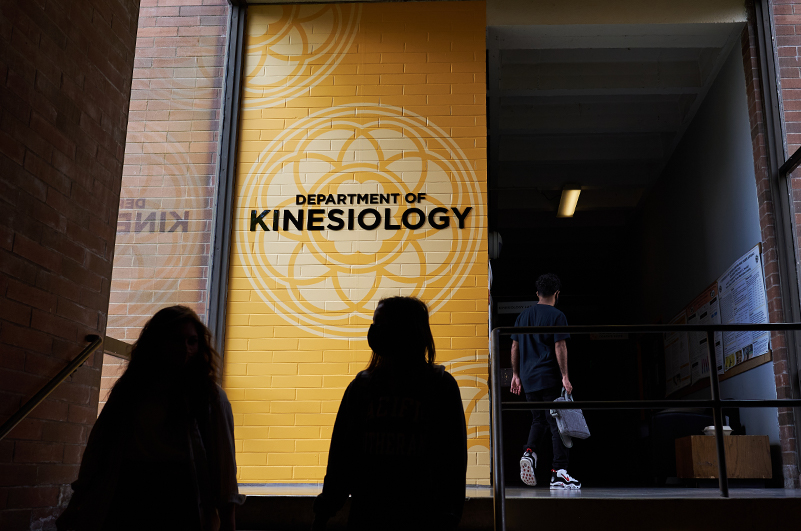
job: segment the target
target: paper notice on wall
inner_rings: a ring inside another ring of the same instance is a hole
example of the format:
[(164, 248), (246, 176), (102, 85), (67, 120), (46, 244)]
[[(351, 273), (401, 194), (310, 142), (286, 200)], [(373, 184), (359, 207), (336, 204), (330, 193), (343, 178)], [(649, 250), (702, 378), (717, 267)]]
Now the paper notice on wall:
[[(666, 374), (666, 394), (669, 395), (691, 383), (689, 340), (689, 334), (685, 332), (672, 332), (664, 334), (664, 346)], [(686, 312), (683, 311), (669, 322), (671, 324), (686, 324)]]
[[(721, 320), (722, 324), (747, 324), (768, 323), (768, 312), (760, 250), (761, 246), (757, 245), (741, 258), (718, 279)], [(770, 332), (723, 332), (724, 356), (724, 367), (726, 371), (747, 360), (768, 353), (770, 346)]]
[[(717, 283), (713, 283), (687, 306), (687, 324), (698, 325), (712, 325), (721, 323)], [(692, 384), (709, 377), (709, 355), (708, 335), (704, 332), (689, 334), (689, 348), (691, 379)], [(713, 332), (716, 366), (718, 374), (722, 374), (724, 370), (724, 356), (722, 332)]]

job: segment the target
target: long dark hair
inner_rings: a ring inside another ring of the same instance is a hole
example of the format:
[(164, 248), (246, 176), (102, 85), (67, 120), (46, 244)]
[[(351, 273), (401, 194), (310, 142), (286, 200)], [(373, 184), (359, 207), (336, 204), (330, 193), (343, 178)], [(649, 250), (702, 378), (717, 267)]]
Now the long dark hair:
[[(220, 367), (219, 356), (212, 344), (211, 333), (193, 310), (185, 306), (178, 305), (160, 309), (144, 326), (131, 351), (131, 359), (125, 372), (118, 381), (113, 392), (120, 388), (134, 389), (165, 382), (182, 387), (183, 391), (192, 395), (205, 395), (204, 399), (217, 393), (217, 384), (220, 378)], [(188, 360), (180, 360), (176, 363), (175, 354), (170, 348), (185, 323), (193, 324), (198, 336), (197, 354)]]
[(395, 296), (380, 300), (377, 306), (373, 322), (368, 333), (368, 341), (373, 354), (366, 370), (371, 371), (379, 367), (389, 364), (396, 366), (409, 366), (421, 363), (433, 364), (436, 357), (435, 345), (429, 322), (429, 313), (427, 305), (418, 298), (412, 297)]

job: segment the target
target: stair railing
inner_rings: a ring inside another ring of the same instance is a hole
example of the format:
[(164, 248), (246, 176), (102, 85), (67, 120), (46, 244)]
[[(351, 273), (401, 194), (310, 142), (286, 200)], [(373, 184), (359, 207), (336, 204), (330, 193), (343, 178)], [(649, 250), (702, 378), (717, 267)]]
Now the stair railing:
[(55, 389), (59, 385), (76, 370), (103, 344), (103, 340), (100, 336), (94, 335), (88, 335), (84, 340), (92, 342), (83, 349), (81, 353), (77, 356), (45, 385), (0, 427), (0, 441)]
[(585, 325), (524, 327), (497, 327), (492, 332), (490, 358), (492, 462), (494, 524), (495, 531), (506, 531), (502, 422), (502, 410), (562, 409), (594, 409), (601, 410), (624, 409), (701, 408), (713, 409), (720, 495), (725, 498), (729, 497), (729, 492), (724, 449), (722, 409), (736, 407), (801, 407), (801, 399), (772, 399), (722, 400), (719, 395), (719, 380), (717, 372), (714, 348), (708, 348), (711, 399), (665, 400), (568, 401), (552, 402), (501, 402), (500, 336), (515, 334), (590, 334), (595, 333), (618, 334), (637, 334), (678, 332), (707, 334), (707, 345), (714, 345), (714, 332), (781, 331), (801, 331), (801, 322), (778, 324), (685, 325)]

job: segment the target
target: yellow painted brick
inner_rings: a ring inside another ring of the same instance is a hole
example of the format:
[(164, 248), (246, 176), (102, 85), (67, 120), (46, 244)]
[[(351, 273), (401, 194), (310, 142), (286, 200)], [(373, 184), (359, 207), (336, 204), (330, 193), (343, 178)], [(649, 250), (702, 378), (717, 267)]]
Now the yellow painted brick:
[(294, 469), (294, 478), (300, 480), (323, 480), (326, 470), (326, 466), (296, 466)]
[(234, 413), (246, 414), (249, 413), (269, 413), (271, 410), (271, 402), (267, 401), (246, 401), (241, 399), (239, 400), (232, 400), (231, 402)]
[(277, 326), (273, 327), (273, 331), (274, 337), (281, 338), (289, 338), (296, 337), (298, 332), (296, 327), (287, 325), (288, 326)]
[(235, 429), (235, 437), (243, 440), (262, 439), (269, 439), (269, 432), (270, 428), (266, 426), (253, 427), (251, 426), (237, 426)]
[(336, 401), (332, 401), (324, 401), (320, 403), (320, 412), (325, 413), (337, 413), (339, 408), (340, 403)]
[(267, 456), (263, 453), (255, 453), (241, 452), (236, 455), (237, 466), (242, 467), (242, 466), (259, 465), (267, 465)]
[(295, 425), (295, 415), (291, 414), (258, 413), (257, 413), (245, 414), (244, 423), (247, 426), (291, 426)]
[(449, 72), (447, 73), (434, 73), (426, 75), (426, 83), (443, 84), (459, 84), (472, 83), (476, 82), (475, 74), (469, 73), (455, 73)]
[(230, 326), (231, 325), (248, 325), (248, 316), (244, 315), (238, 315), (234, 314), (232, 315), (228, 315), (226, 319), (226, 324)]
[[(473, 94), (479, 96), (486, 95), (486, 85), (483, 83), (467, 83), (461, 84), (453, 85), (453, 94)], [(475, 116), (478, 117), (484, 113), (476, 113)]]
[(272, 401), (269, 406), (270, 412), (277, 413), (317, 413), (321, 412), (321, 406), (324, 407), (328, 402), (312, 401)]
[(329, 97), (338, 96), (356, 96), (358, 87), (356, 86), (352, 85), (350, 86), (316, 86), (310, 88), (310, 96), (314, 97), (331, 96)]
[(476, 330), (475, 326), (463, 325), (432, 325), (431, 328), (435, 337), (445, 336), (456, 337), (474, 337), (476, 334)]
[(272, 353), (263, 351), (256, 350), (234, 351), (226, 350), (224, 361), (225, 365), (231, 364), (250, 363), (269, 363), (272, 359)]
[(467, 337), (451, 338), (451, 349), (477, 349), (485, 346), (488, 339), (486, 335), (485, 337)]
[(248, 388), (244, 390), (246, 400), (263, 400), (267, 401), (274, 400), (291, 400), (296, 398), (296, 389), (283, 389), (261, 388)]
[[(382, 53), (368, 53), (360, 52), (358, 53), (351, 53), (343, 55), (340, 65), (337, 69), (339, 72), (346, 69), (342, 67), (346, 67), (349, 65), (355, 65), (369, 63), (377, 63), (381, 62)], [(336, 78), (335, 83), (336, 85)]]
[(245, 326), (227, 326), (227, 334), (233, 337), (237, 338), (256, 339), (268, 337), (272, 337), (272, 330), (268, 327), (244, 325)]
[(322, 351), (332, 346), (331, 340), (326, 338), (303, 338), (301, 337), (298, 342), (298, 350), (305, 351)]
[(382, 63), (381, 64), (371, 63), (367, 63), (358, 65), (358, 74), (401, 74), (405, 72), (405, 65), (401, 63)]
[[(259, 313), (249, 312), (249, 320), (248, 324), (251, 326), (285, 326), (287, 322), (286, 318), (272, 313)], [(264, 311), (269, 311), (268, 307), (264, 306)]]
[(273, 363), (288, 362), (306, 363), (308, 362), (323, 362), (323, 353), (319, 351), (298, 351), (295, 349), (291, 351), (277, 352), (273, 353)]
[(333, 375), (348, 374), (349, 365), (346, 363), (304, 363), (298, 365), (298, 374), (303, 375)]
[(347, 373), (354, 376), (361, 371), (366, 369), (368, 365), (368, 362), (364, 360), (361, 360), (348, 364), (348, 369)]
[(490, 421), (489, 413), (482, 413), (474, 412), (471, 416), (471, 425), (488, 426)]
[[(302, 452), (310, 452), (327, 453), (330, 446), (330, 441), (326, 440), (300, 440), (295, 443), (295, 451)], [(326, 461), (324, 461), (321, 460), (321, 463)]]
[(465, 137), (470, 138), (474, 138), (486, 136), (486, 127), (476, 126), (474, 127), (457, 127), (451, 128), (451, 136), (455, 138), (460, 138)]
[(334, 389), (327, 388), (323, 389), (297, 389), (296, 391), (298, 400), (334, 400), (338, 405), (344, 394), (344, 385), (343, 387)]
[[(406, 85), (404, 88), (404, 94), (427, 94), (442, 95), (451, 94), (452, 90), (450, 84), (425, 84), (423, 85)], [(444, 108), (444, 106), (438, 105), (429, 105), (433, 108), (438, 110)], [(442, 115), (449, 115), (452, 113), (439, 111)], [(437, 114), (437, 112), (433, 112), (428, 115), (433, 116)]]
[(298, 375), (298, 363), (247, 363), (247, 375)]
[(247, 346), (248, 344), (246, 339), (241, 339), (226, 337), (225, 345), (226, 349), (226, 353), (230, 351), (242, 351), (247, 350)]
[(291, 480), (293, 477), (293, 468), (290, 466), (261, 466), (257, 467), (253, 466), (245, 466), (239, 467), (239, 473), (238, 480), (244, 483), (251, 483), (267, 481), (272, 481)]
[(288, 427), (280, 426), (268, 428), (271, 438), (282, 439), (317, 439), (321, 437), (320, 428), (315, 426)]
[(350, 375), (326, 375), (322, 376), (323, 386), (327, 388), (344, 388), (352, 381), (353, 377)]
[(327, 350), (322, 353), (322, 360), (327, 363), (344, 362), (350, 362), (354, 360), (354, 359), (361, 354), (348, 350)]
[(393, 84), (383, 83), (379, 85), (361, 85), (358, 89), (358, 97), (382, 96), (395, 95), (403, 95), (405, 86), (401, 84)]
[(243, 449), (247, 452), (257, 452), (264, 453), (279, 452), (286, 453), (295, 451), (295, 441), (290, 439), (250, 439), (244, 441)]
[(338, 86), (356, 85), (359, 86), (368, 84), (375, 85), (379, 84), (380, 80), (380, 76), (376, 74), (372, 75), (340, 75), (334, 74), (334, 84)]
[(319, 456), (315, 453), (273, 453), (267, 455), (267, 464), (270, 466), (276, 466), (319, 465)]
[(223, 380), (224, 384), (224, 388), (243, 388), (266, 387), (270, 386), (270, 376), (228, 376), (226, 375)]
[(480, 466), (474, 465), (472, 466), (468, 466), (467, 471), (466, 477), (470, 479), (474, 479), (483, 478), (487, 477), (488, 473), (485, 466)]
[(318, 375), (291, 376), (277, 375), (272, 377), (272, 386), (278, 388), (320, 388), (323, 384), (323, 377)]
[(473, 323), (478, 323), (487, 322), (488, 318), (486, 312), (453, 312), (452, 315), (452, 322), (456, 324)]
[[(477, 96), (473, 94), (453, 94), (449, 89), (447, 92), (432, 94), (428, 95), (428, 103), (432, 105), (444, 105), (467, 104), (474, 104)], [(444, 124), (440, 123), (442, 121), (438, 120), (438, 125), (441, 127), (448, 127)], [(476, 120), (471, 120), (471, 126), (475, 121)]]
[(230, 375), (239, 376), (247, 374), (247, 365), (243, 363), (232, 363), (228, 362), (230, 363), (225, 363), (224, 370), (224, 375)]
[(228, 398), (232, 402), (234, 401), (245, 400), (245, 389), (224, 389)]
[(334, 423), (336, 415), (332, 413), (319, 413), (315, 414), (298, 414), (294, 415), (295, 419), (295, 425), (300, 426), (332, 426)]

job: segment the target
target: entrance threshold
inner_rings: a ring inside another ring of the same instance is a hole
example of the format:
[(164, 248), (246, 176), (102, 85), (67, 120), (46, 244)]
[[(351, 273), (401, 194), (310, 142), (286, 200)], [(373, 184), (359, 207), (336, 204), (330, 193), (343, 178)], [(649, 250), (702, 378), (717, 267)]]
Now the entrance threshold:
[[(720, 492), (718, 488), (681, 488), (677, 487), (645, 488), (602, 488), (584, 487), (578, 490), (551, 490), (547, 487), (541, 488), (507, 487), (505, 491), (507, 500), (518, 499), (546, 499), (555, 498), (562, 499), (569, 498), (622, 500), (653, 499), (680, 499), (684, 500), (701, 499), (720, 499)], [(785, 498), (801, 498), (801, 489), (767, 488), (730, 488), (730, 498), (764, 499)]]
[[(248, 496), (296, 496), (300, 497), (309, 496), (316, 496), (322, 492), (322, 483), (241, 483), (238, 485), (240, 494)], [(490, 485), (468, 485), (466, 489), (466, 498), (491, 498), (493, 493)]]

